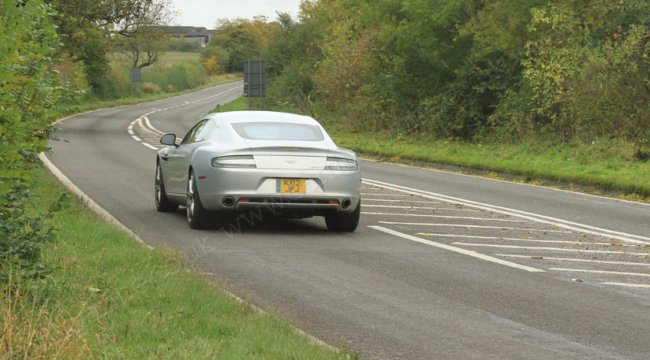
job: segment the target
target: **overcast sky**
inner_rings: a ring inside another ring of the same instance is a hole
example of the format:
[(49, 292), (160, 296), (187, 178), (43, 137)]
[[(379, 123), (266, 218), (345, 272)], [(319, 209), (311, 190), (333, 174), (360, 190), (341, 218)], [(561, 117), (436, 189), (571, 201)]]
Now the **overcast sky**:
[(276, 12), (286, 12), (290, 14), (294, 17), (298, 16), (298, 11), (300, 0), (171, 0), (174, 8), (178, 14), (174, 22), (175, 25), (194, 26), (199, 26), (213, 29), (217, 21), (224, 18), (232, 19), (237, 18), (251, 18), (257, 15), (262, 15), (266, 16), (271, 20), (276, 19)]

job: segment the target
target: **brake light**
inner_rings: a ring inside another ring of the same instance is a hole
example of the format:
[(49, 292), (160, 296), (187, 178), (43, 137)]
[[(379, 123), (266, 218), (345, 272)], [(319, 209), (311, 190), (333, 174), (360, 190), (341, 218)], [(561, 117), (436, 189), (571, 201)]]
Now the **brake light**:
[(222, 168), (256, 168), (256, 164), (254, 159), (252, 155), (236, 155), (234, 156), (229, 156), (217, 157), (212, 159), (211, 164), (213, 167)]
[(357, 161), (351, 159), (331, 157), (328, 157), (326, 161), (325, 170), (348, 171), (354, 171), (358, 170), (358, 165)]

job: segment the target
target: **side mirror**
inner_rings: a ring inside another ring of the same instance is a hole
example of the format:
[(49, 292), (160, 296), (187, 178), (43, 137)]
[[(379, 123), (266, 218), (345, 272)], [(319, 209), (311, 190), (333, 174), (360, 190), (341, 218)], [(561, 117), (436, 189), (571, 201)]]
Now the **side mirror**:
[(171, 146), (177, 146), (176, 143), (176, 135), (174, 134), (166, 134), (161, 137), (160, 142), (161, 144)]

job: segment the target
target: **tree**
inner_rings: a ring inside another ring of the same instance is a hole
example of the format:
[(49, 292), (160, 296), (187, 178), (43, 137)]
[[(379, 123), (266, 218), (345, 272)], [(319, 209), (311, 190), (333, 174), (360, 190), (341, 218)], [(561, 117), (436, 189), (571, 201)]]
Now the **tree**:
[[(229, 20), (225, 19), (219, 22), (210, 43), (204, 52), (203, 57), (204, 61), (211, 57), (215, 57), (219, 63), (225, 64), (225, 72), (239, 72), (243, 71), (243, 65), (246, 60), (260, 57), (263, 51), (266, 49), (271, 38), (278, 29), (278, 24), (273, 22), (269, 22), (265, 16), (256, 17), (252, 20), (244, 19)], [(224, 51), (227, 55), (223, 55)]]
[(149, 26), (147, 27), (141, 27), (129, 34), (121, 37), (117, 41), (117, 48), (129, 59), (131, 68), (142, 68), (150, 66), (158, 61), (159, 54), (168, 47), (169, 36), (161, 26)]
[[(157, 51), (152, 51), (154, 45), (158, 45), (156, 38), (157, 33), (150, 28), (166, 23), (171, 15), (169, 0), (47, 0), (57, 11), (56, 21), (66, 50), (77, 60), (84, 63), (89, 84), (96, 94), (102, 95), (109, 79), (107, 79), (109, 61), (108, 56), (115, 48), (116, 43), (129, 48), (129, 52), (135, 61), (136, 67), (154, 61), (157, 56)], [(152, 45), (146, 44), (153, 41)]]

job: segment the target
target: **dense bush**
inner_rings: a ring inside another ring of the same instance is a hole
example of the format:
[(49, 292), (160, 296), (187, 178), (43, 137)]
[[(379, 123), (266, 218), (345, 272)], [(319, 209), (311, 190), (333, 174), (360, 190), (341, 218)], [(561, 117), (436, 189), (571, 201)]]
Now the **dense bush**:
[(38, 276), (41, 272), (39, 262), (41, 245), (53, 238), (53, 230), (47, 222), (47, 209), (36, 209), (30, 206), (31, 170), (38, 165), (37, 153), (45, 150), (51, 130), (49, 125), (52, 120), (51, 108), (65, 92), (65, 82), (54, 68), (58, 59), (57, 51), (60, 41), (53, 23), (51, 9), (41, 1), (36, 0), (30, 1), (0, 0), (0, 110), (0, 196), (0, 279), (5, 280), (13, 276), (26, 277)]
[(169, 51), (188, 52), (197, 52), (201, 50), (201, 45), (197, 42), (187, 40), (183, 38), (170, 38), (167, 46)]
[(403, 132), (432, 137), (478, 141), (492, 140), (522, 141), (535, 137), (560, 142), (581, 141), (590, 142), (599, 137), (611, 137), (634, 143), (636, 156), (643, 158), (650, 131), (650, 3), (646, 0), (532, 0), (528, 1), (510, 0), (477, 1), (473, 0), (379, 0), (371, 2), (356, 0), (303, 2), (299, 22), (280, 15), (278, 30), (264, 53), (273, 82), (269, 93), (277, 103), (289, 103), (306, 111), (323, 111), (353, 130)]

